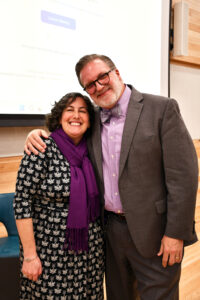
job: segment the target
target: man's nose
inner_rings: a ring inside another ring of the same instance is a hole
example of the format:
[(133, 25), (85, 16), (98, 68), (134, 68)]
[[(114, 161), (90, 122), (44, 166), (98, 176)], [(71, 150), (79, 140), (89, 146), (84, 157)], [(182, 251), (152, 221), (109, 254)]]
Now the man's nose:
[(98, 81), (94, 84), (96, 84), (96, 91), (100, 91), (103, 87), (103, 85), (101, 85)]

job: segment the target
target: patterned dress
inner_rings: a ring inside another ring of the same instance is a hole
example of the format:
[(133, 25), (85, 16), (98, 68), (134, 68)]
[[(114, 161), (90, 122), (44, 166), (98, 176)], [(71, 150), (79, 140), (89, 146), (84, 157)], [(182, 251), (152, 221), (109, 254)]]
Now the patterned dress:
[[(20, 299), (70, 300), (75, 300), (84, 299), (99, 300), (103, 299), (104, 250), (103, 235), (99, 220), (89, 224), (89, 252), (81, 251), (77, 254), (72, 251), (65, 250), (64, 247), (70, 190), (70, 166), (51, 137), (45, 140), (47, 147), (45, 153), (41, 153), (37, 156), (33, 155), (29, 156), (25, 155), (22, 160), (18, 173), (14, 206), (16, 219), (32, 218), (33, 222), (37, 252), (42, 264), (43, 269), (42, 274), (36, 282), (26, 279), (21, 272), (21, 280)], [(21, 244), (20, 249), (20, 262), (23, 263), (23, 250)]]

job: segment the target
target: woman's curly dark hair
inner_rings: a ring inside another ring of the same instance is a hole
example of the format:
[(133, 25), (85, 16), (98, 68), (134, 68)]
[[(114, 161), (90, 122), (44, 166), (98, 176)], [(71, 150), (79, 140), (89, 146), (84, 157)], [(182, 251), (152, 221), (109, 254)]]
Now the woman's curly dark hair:
[(89, 112), (90, 127), (87, 131), (86, 133), (88, 134), (90, 132), (90, 128), (92, 128), (92, 124), (93, 126), (95, 111), (94, 113), (94, 106), (89, 98), (86, 96), (76, 92), (71, 92), (73, 93), (69, 93), (64, 96), (57, 102), (56, 101), (51, 111), (51, 113), (47, 114), (46, 117), (46, 125), (49, 131), (51, 132), (61, 127), (60, 122), (62, 114), (66, 107), (67, 107), (72, 103), (79, 97), (82, 98), (87, 106), (88, 114)]

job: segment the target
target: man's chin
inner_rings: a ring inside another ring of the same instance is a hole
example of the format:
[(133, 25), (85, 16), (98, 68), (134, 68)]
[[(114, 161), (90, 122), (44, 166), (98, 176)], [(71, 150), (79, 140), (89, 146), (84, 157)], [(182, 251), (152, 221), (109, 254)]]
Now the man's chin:
[(97, 105), (105, 109), (110, 109), (115, 106), (115, 105), (117, 102), (117, 100), (111, 99), (112, 100), (108, 99), (109, 100), (104, 99), (102, 100), (100, 100)]

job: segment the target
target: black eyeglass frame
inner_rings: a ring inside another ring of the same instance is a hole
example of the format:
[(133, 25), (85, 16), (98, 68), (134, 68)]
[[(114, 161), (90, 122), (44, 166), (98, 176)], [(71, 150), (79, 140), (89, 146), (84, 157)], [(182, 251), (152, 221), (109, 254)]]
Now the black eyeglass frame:
[[(101, 85), (107, 85), (110, 81), (109, 73), (113, 71), (114, 70), (116, 69), (114, 68), (111, 69), (107, 72), (102, 74), (95, 80), (90, 83), (83, 88), (83, 90), (87, 92), (88, 94), (91, 94), (91, 93), (88, 92), (87, 89), (88, 87), (92, 85), (93, 87), (94, 85), (95, 89), (93, 93), (92, 93), (93, 94), (95, 93), (96, 89), (96, 82), (97, 82)], [(99, 81), (100, 78), (104, 76), (107, 75), (109, 80), (108, 81), (107, 83), (103, 84), (100, 82)]]

